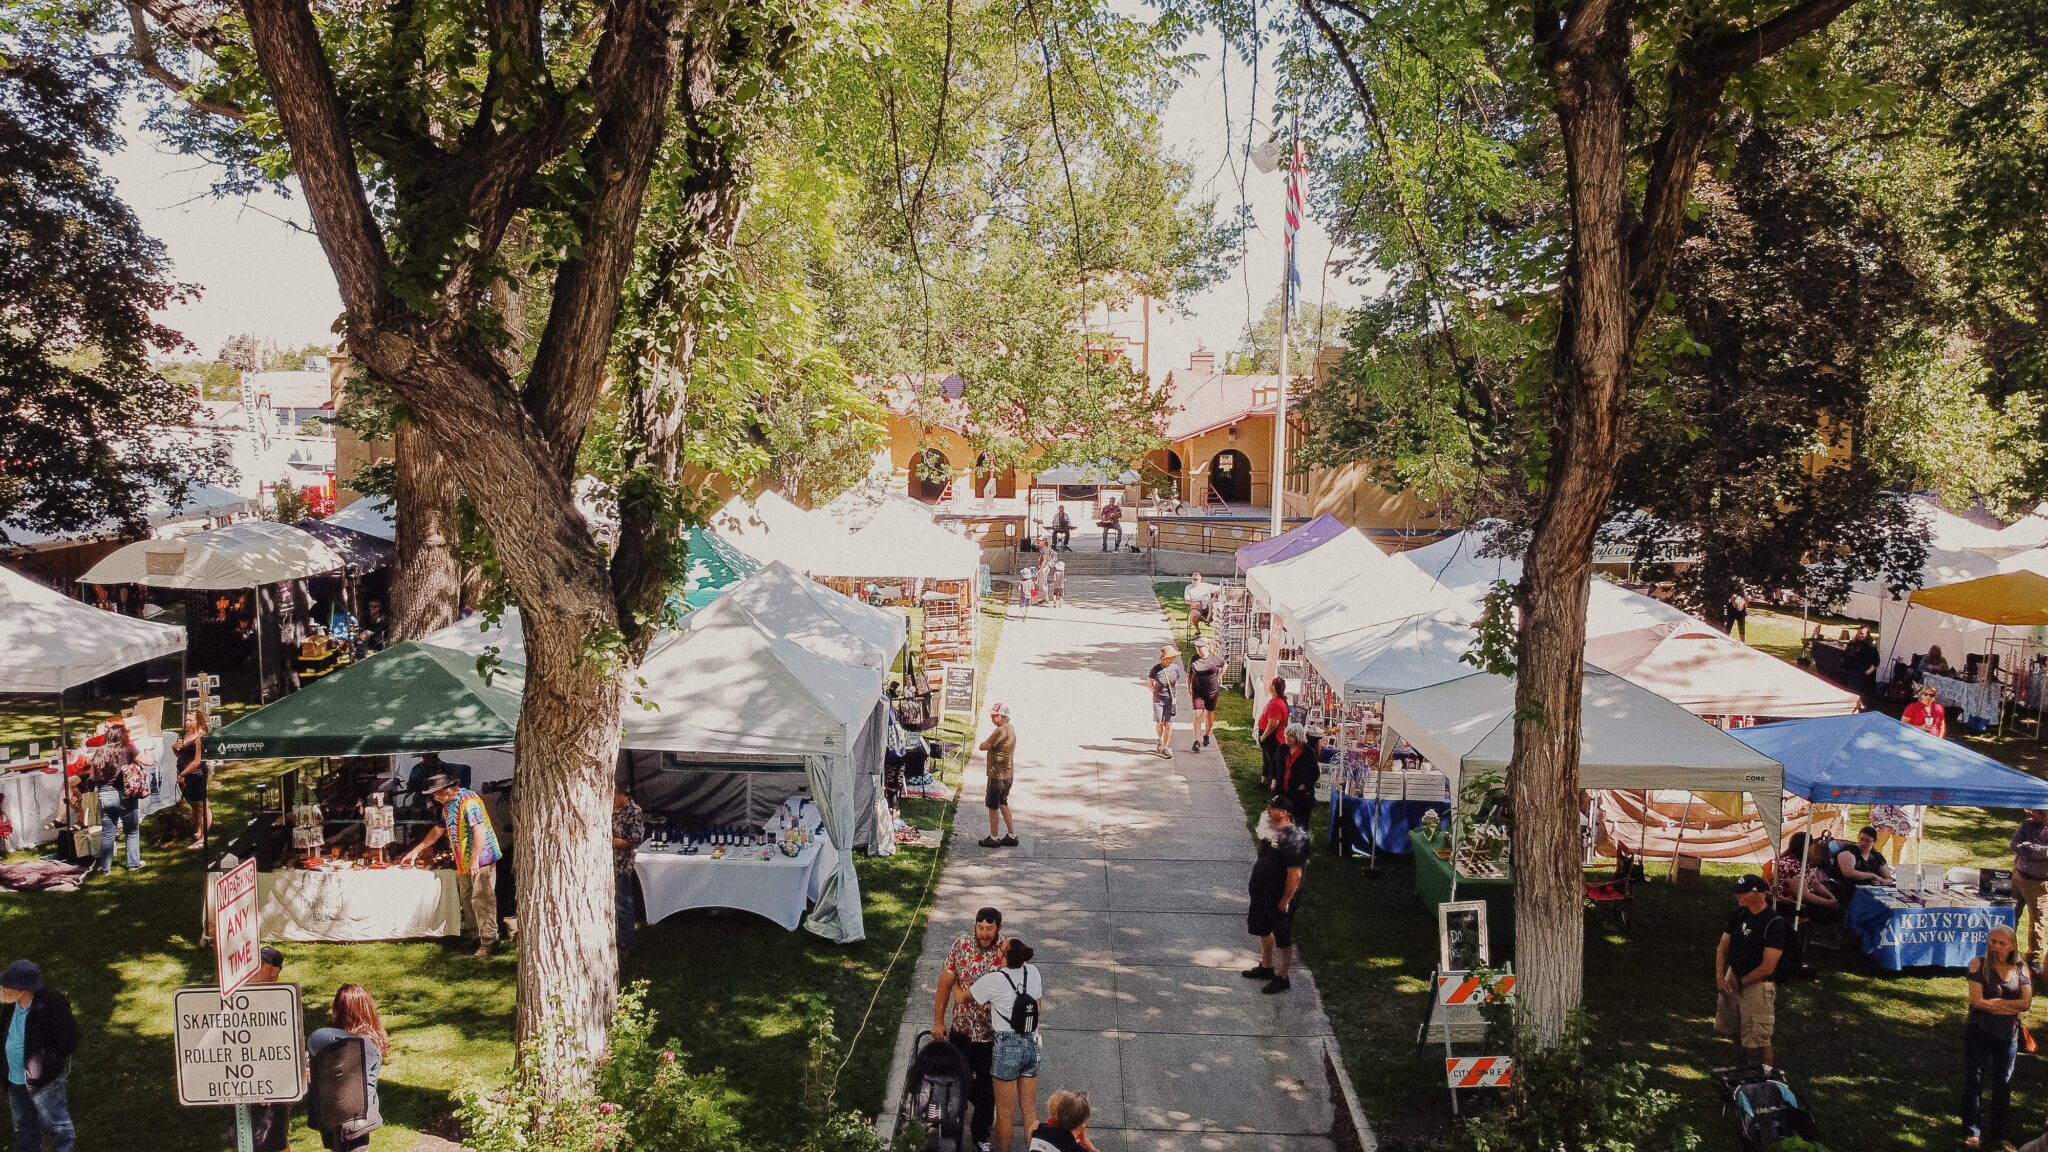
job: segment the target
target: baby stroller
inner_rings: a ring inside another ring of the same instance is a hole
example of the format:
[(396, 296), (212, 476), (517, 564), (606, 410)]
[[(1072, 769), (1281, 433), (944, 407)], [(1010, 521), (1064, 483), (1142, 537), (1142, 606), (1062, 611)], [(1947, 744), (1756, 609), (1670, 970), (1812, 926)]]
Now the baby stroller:
[(1764, 1152), (1779, 1141), (1792, 1137), (1813, 1141), (1818, 1139), (1817, 1126), (1809, 1110), (1789, 1086), (1780, 1069), (1753, 1065), (1715, 1069), (1712, 1078), (1724, 1101), (1724, 1113), (1733, 1117), (1741, 1147), (1747, 1152)]
[(968, 1147), (966, 1140), (970, 1070), (959, 1048), (924, 1031), (918, 1037), (905, 1090), (902, 1115), (925, 1125), (926, 1131), (923, 1149), (927, 1152), (960, 1152)]

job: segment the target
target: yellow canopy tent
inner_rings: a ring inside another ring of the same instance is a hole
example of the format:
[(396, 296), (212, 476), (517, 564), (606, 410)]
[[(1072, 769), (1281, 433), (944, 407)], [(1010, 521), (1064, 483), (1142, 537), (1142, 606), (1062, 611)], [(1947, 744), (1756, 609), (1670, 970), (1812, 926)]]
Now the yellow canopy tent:
[(1998, 626), (2048, 626), (2048, 578), (2028, 570), (2020, 570), (1911, 592), (1909, 599), (1911, 604)]

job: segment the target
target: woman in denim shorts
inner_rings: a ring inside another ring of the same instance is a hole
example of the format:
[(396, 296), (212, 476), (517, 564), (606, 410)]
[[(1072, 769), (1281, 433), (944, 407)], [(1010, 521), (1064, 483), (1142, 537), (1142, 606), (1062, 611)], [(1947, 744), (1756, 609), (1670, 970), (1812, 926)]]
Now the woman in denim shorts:
[(992, 1133), (992, 1152), (1009, 1152), (1012, 1128), (1020, 1105), (1025, 1126), (1033, 1124), (1036, 1113), (1036, 1082), (1040, 1069), (1041, 1045), (1038, 1029), (1043, 1007), (1043, 986), (1039, 970), (1028, 962), (1034, 954), (1031, 948), (1014, 937), (1005, 942), (1004, 966), (980, 977), (967, 992), (975, 1000), (990, 1007), (994, 1037), (991, 1077), (994, 1082), (995, 1121)]

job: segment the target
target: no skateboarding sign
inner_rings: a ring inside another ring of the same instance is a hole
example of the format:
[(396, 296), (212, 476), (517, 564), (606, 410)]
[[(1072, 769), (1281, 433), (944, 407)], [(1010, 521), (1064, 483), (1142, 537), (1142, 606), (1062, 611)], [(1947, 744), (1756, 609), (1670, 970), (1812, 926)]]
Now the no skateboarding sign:
[(295, 1102), (305, 1095), (304, 1030), (297, 984), (247, 984), (225, 997), (216, 986), (187, 986), (174, 993), (174, 1016), (179, 1100), (183, 1105), (242, 1105)]

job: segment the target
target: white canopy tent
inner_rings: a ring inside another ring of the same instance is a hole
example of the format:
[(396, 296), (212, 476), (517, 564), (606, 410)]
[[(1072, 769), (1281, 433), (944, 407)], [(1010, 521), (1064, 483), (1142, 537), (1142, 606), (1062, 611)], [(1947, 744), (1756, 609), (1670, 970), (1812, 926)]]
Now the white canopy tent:
[(1997, 559), (2048, 547), (2048, 502), (2037, 506), (2032, 512), (1997, 532), (1992, 542), (1977, 549)]
[(173, 539), (137, 541), (106, 556), (79, 580), (86, 584), (132, 583), (171, 589), (246, 589), (333, 572), (346, 566), (344, 559), (316, 537), (294, 526), (264, 521), (249, 521)]
[[(143, 519), (153, 530), (195, 521), (214, 520), (255, 512), (257, 501), (204, 481), (188, 480), (183, 498), (173, 503), (167, 488), (152, 483), (147, 501), (142, 510)], [(38, 550), (59, 547), (76, 542), (115, 535), (120, 532), (120, 525), (110, 520), (81, 529), (44, 533), (13, 525), (7, 525), (5, 547)]]
[(1586, 662), (1649, 690), (1698, 716), (1762, 716), (1785, 719), (1854, 714), (1862, 708), (1859, 695), (1804, 671), (1695, 620), (1617, 633), (1587, 640)]
[[(1927, 535), (1927, 558), (1913, 583), (1916, 588), (1935, 587), (1991, 575), (2000, 570), (1995, 558), (2026, 549), (2015, 547), (2021, 536), (2007, 537), (1999, 530), (1971, 521), (1948, 510), (1938, 500), (1922, 493), (1907, 497), (1915, 518)], [(1852, 618), (1880, 621), (1882, 635), (1890, 635), (1892, 625), (1886, 615), (1904, 615), (1904, 592), (1895, 598), (1881, 579), (1871, 579), (1853, 584), (1842, 611)], [(1880, 678), (1888, 676), (1889, 658), (1879, 669)]]
[(818, 562), (846, 545), (852, 535), (827, 515), (805, 511), (773, 491), (764, 491), (750, 504), (737, 495), (711, 517), (710, 526), (717, 535), (762, 562), (780, 561), (801, 572), (813, 572)]
[(1246, 584), (1258, 601), (1270, 606), (1292, 632), (1305, 640), (1359, 634), (1379, 624), (1449, 612), (1476, 615), (1476, 609), (1463, 597), (1439, 584), (1403, 556), (1389, 556), (1353, 527), (1312, 550), (1286, 559), (1246, 570)]
[(1471, 648), (1475, 632), (1466, 612), (1457, 610), (1389, 622), (1331, 639), (1306, 641), (1303, 648), (1305, 659), (1329, 685), (1347, 701), (1365, 701), (1466, 677), (1474, 670), (1461, 659)]
[[(1793, 718), (1854, 713), (1858, 696), (1752, 648), (1678, 608), (1596, 577), (1588, 589), (1586, 662), (1643, 686), (1697, 715), (1736, 715)], [(1477, 598), (1498, 580), (1516, 583), (1522, 576), (1522, 562), (1516, 557), (1482, 555), (1489, 530), (1472, 529), (1407, 554), (1417, 565), (1459, 593)]]
[[(902, 617), (853, 602), (773, 563), (689, 619), (689, 632), (642, 664), (644, 706), (626, 710), (624, 747), (630, 751), (684, 753), (694, 758), (784, 756), (801, 757), (831, 840), (840, 851), (837, 869), (804, 922), (808, 929), (837, 942), (851, 942), (865, 935), (851, 849), (865, 843), (875, 855), (894, 852), (893, 828), (880, 782), (888, 714), (884, 691), (895, 652), (903, 642)], [(847, 609), (876, 614), (856, 633), (842, 623), (860, 614)], [(884, 619), (894, 627), (894, 641), (876, 644)], [(840, 609), (811, 596), (814, 592), (846, 602)]]
[(0, 568), (0, 692), (53, 694), (141, 662), (182, 652), (186, 643), (184, 628), (154, 623), (86, 605), (8, 569)]
[(869, 521), (810, 565), (813, 575), (874, 579), (915, 579), (974, 580), (981, 564), (981, 547), (966, 537), (938, 526), (928, 515), (918, 513), (897, 500), (885, 500), (876, 507)]
[[(1695, 793), (1746, 792), (1755, 804), (1774, 845), (1780, 838), (1783, 766), (1649, 690), (1590, 666), (1585, 671), (1582, 699), (1579, 784), (1582, 789), (1681, 789)], [(1454, 795), (1461, 779), (1480, 773), (1504, 773), (1513, 751), (1515, 679), (1481, 673), (1431, 687), (1386, 697), (1385, 725), (1449, 778)]]

